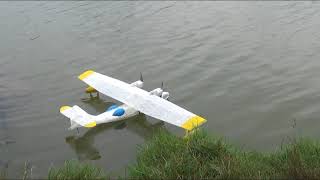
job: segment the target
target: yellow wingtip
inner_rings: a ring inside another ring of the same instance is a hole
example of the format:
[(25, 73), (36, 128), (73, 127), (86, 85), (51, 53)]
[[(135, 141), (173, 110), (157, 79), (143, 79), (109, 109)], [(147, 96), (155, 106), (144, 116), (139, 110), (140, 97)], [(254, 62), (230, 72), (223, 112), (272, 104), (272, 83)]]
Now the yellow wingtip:
[(97, 125), (96, 122), (91, 122), (87, 124), (86, 123), (85, 127), (90, 128), (95, 127)]
[(77, 77), (81, 80), (82, 80), (86, 78), (95, 72), (92, 70), (88, 70), (86, 71)]
[(60, 108), (60, 112), (62, 112), (66, 110), (72, 108), (69, 106), (63, 106)]
[(185, 123), (181, 126), (185, 129), (190, 131), (195, 128), (201, 125), (207, 121), (205, 119), (201, 117), (196, 115), (197, 116), (194, 116), (190, 118), (186, 121), (185, 122)]

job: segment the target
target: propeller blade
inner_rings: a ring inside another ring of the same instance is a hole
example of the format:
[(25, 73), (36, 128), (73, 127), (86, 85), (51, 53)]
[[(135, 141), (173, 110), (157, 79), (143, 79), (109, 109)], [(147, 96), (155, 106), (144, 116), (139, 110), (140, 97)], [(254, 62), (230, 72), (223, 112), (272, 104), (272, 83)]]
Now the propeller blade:
[(142, 73), (140, 71), (140, 81), (144, 82), (143, 79)]

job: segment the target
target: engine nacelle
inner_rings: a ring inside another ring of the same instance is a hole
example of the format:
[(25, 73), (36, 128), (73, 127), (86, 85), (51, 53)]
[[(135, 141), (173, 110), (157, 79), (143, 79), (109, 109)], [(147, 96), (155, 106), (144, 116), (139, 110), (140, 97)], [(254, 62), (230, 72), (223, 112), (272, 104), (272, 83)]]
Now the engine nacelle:
[(157, 88), (151, 91), (150, 92), (151, 96), (152, 95), (160, 96), (161, 97), (163, 90), (161, 88)]
[(169, 92), (162, 92), (161, 98), (165, 99), (166, 101), (168, 99), (170, 95), (169, 96)]
[(130, 84), (132, 86), (139, 87), (137, 88), (142, 88), (144, 83), (143, 81), (139, 80), (137, 81), (136, 81)]

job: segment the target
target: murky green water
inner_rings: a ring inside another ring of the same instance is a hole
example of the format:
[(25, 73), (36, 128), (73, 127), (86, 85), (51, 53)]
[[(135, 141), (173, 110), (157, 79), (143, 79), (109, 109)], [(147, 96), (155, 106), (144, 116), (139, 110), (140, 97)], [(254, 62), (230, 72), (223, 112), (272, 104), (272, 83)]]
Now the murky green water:
[(319, 137), (320, 113), (320, 2), (314, 2), (144, 2), (0, 2), (0, 137), (0, 167), (9, 167), (10, 178), (18, 176), (26, 161), (30, 162), (33, 170), (33, 177), (45, 176), (50, 165), (61, 165), (65, 159), (91, 160), (107, 170), (121, 171), (126, 164), (134, 162), (137, 146), (151, 136), (154, 129), (164, 127), (173, 133), (184, 134), (181, 129), (144, 116), (139, 116), (126, 121), (97, 127), (88, 131), (82, 129), (78, 137), (76, 131), (68, 131), (69, 120), (58, 113), (60, 105), (78, 105), (92, 114), (103, 112), (113, 99), (103, 96), (101, 100), (88, 101), (82, 99), (87, 97), (83, 92), (86, 86), (76, 77), (85, 70), (91, 69), (127, 82), (133, 82), (139, 78), (139, 72), (143, 73), (147, 91), (159, 87), (162, 80), (170, 92), (172, 101), (208, 119), (205, 128), (214, 134), (225, 136), (232, 143), (245, 148), (269, 151), (280, 145), (284, 138), (292, 135)]

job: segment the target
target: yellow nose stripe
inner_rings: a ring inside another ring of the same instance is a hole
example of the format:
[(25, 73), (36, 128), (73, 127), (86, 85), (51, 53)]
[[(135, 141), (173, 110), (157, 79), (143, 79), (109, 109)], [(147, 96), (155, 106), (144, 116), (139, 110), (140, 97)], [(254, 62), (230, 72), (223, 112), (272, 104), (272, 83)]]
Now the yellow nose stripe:
[(85, 72), (78, 76), (80, 77), (77, 77), (81, 80), (85, 79), (86, 78), (94, 73), (94, 71), (90, 70), (89, 70)]
[(194, 128), (199, 126), (206, 122), (207, 121), (203, 118), (199, 116), (194, 116), (186, 120), (184, 124), (181, 126), (185, 129), (190, 130), (194, 129)]

